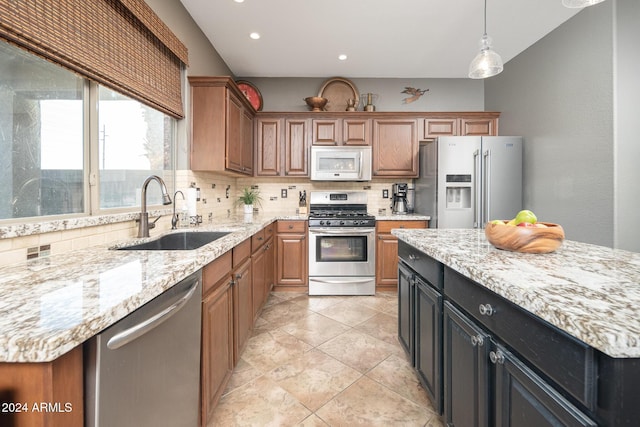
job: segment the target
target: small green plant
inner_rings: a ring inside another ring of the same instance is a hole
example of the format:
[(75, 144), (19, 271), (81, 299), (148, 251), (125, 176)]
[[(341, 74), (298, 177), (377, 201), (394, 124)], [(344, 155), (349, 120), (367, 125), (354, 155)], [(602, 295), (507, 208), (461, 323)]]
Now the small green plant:
[(242, 193), (239, 197), (237, 203), (239, 205), (261, 205), (261, 199), (260, 192), (258, 188), (245, 187), (242, 191)]

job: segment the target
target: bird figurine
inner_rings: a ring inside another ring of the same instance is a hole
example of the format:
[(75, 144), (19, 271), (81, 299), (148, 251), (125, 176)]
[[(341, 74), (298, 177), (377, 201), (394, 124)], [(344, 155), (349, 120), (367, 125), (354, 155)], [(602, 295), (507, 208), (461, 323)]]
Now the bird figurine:
[(428, 89), (424, 90), (411, 87), (405, 87), (405, 90), (400, 93), (402, 93), (408, 94), (413, 96), (405, 98), (404, 97), (403, 102), (404, 104), (408, 104), (416, 101), (430, 89)]

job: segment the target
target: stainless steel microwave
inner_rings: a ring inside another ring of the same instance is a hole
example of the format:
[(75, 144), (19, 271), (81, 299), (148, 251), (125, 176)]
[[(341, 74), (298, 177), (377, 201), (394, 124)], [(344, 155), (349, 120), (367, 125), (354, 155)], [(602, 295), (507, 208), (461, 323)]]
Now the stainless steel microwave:
[(335, 147), (315, 146), (311, 146), (311, 180), (320, 181), (370, 181), (372, 172), (372, 151), (370, 146), (339, 146)]

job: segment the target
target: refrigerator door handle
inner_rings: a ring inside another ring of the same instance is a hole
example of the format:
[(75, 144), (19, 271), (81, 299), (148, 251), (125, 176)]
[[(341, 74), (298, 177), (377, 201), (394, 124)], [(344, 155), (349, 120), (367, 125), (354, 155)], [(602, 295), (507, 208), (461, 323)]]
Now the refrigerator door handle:
[(479, 150), (475, 150), (473, 154), (474, 158), (474, 197), (475, 199), (473, 204), (474, 208), (473, 216), (474, 218), (474, 228), (481, 228), (481, 187), (482, 189), (481, 180), (481, 154)]
[(483, 166), (484, 172), (484, 178), (482, 186), (484, 190), (483, 207), (483, 211), (481, 219), (481, 228), (484, 228), (484, 224), (489, 220), (489, 211), (491, 195), (491, 151), (487, 149), (484, 153), (484, 162)]

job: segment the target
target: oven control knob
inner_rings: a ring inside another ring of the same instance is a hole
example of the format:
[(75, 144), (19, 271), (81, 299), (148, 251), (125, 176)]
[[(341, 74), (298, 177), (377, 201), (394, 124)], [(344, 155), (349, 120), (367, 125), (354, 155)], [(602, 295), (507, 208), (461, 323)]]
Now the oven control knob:
[(326, 223), (325, 222), (324, 220), (320, 220), (319, 224), (322, 226)]
[(340, 225), (345, 225), (345, 221), (340, 221)]
[(329, 226), (331, 225), (331, 222), (330, 221), (326, 221), (326, 225)]

